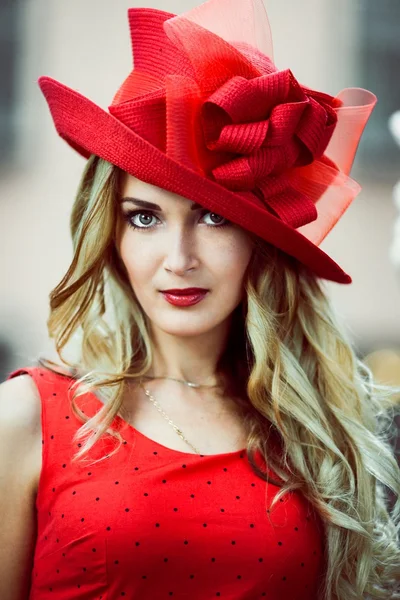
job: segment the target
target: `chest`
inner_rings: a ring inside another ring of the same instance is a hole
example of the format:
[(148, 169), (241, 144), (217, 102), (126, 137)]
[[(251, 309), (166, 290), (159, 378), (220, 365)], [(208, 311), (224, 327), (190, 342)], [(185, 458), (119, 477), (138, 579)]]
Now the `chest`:
[(72, 583), (94, 594), (108, 594), (104, 597), (168, 597), (169, 591), (177, 598), (189, 597), (203, 600), (219, 595), (231, 598), (254, 598), (265, 594), (273, 600), (286, 597), (312, 598), (322, 565), (322, 545), (318, 527), (303, 497), (291, 494), (270, 511), (270, 505), (277, 488), (258, 478), (252, 470), (244, 453), (200, 457), (171, 452), (139, 435), (121, 448), (122, 452), (90, 469), (69, 465), (61, 470), (56, 463), (47, 465), (38, 500), (39, 513), (38, 536), (34, 567), (37, 597), (46, 599), (49, 587), (58, 592), (58, 598), (71, 597)]

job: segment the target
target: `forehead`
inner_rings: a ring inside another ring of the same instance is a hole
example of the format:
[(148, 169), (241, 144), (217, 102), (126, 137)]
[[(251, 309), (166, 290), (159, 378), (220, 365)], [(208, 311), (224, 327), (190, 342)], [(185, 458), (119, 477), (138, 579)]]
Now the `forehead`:
[(145, 201), (160, 202), (164, 204), (173, 202), (176, 203), (178, 202), (191, 208), (201, 207), (201, 205), (175, 193), (164, 189), (152, 184), (143, 181), (127, 173), (123, 173), (120, 188), (121, 197), (130, 197), (139, 199)]

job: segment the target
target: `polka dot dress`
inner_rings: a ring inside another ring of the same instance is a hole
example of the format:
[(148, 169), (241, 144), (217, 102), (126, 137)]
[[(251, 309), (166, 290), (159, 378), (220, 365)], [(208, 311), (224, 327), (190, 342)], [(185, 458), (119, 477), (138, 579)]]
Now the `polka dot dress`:
[[(37, 498), (37, 536), (29, 600), (65, 600), (168, 599), (210, 600), (214, 598), (253, 600), (258, 598), (316, 600), (323, 570), (323, 526), (302, 495), (293, 493), (281, 500), (273, 510), (269, 507), (278, 488), (254, 475), (244, 451), (214, 455), (196, 455), (170, 449), (148, 438), (118, 416), (113, 423), (125, 439), (123, 445), (115, 455), (96, 465), (72, 464), (71, 459), (78, 447), (70, 441), (81, 424), (72, 412), (68, 392), (72, 380), (39, 367), (16, 370), (8, 378), (26, 373), (33, 377), (41, 395), (42, 411), (43, 462)], [(90, 417), (102, 407), (101, 401), (91, 392), (77, 399), (78, 404)], [(91, 459), (104, 455), (114, 448), (114, 441), (104, 439), (97, 443), (89, 455)]]

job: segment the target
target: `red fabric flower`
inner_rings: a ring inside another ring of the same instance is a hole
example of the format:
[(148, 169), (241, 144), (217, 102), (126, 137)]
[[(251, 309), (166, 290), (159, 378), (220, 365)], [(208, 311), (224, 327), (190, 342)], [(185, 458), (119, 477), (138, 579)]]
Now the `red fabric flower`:
[(290, 70), (273, 72), (250, 80), (237, 76), (231, 78), (210, 96), (203, 106), (202, 113), (202, 122), (207, 148), (211, 150), (233, 153), (232, 159), (212, 170), (214, 177), (222, 185), (232, 190), (253, 190), (260, 184), (266, 183), (265, 179), (271, 176), (275, 177), (293, 167), (311, 164), (317, 158), (321, 157), (333, 133), (338, 118), (333, 106), (338, 105), (333, 97), (305, 89), (297, 82)]

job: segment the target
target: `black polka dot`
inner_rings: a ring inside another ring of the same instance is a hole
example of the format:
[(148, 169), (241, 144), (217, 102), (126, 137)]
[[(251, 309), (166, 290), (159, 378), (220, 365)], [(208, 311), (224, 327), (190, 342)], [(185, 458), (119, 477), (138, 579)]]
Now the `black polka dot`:
[(263, 562), (263, 558), (261, 556), (258, 560), (260, 563)]
[(188, 465), (184, 464), (183, 463), (182, 468), (186, 468), (186, 466)]
[(298, 531), (298, 527), (294, 527), (294, 530), (297, 531)]
[(225, 471), (229, 470), (227, 468), (223, 468), (223, 471), (227, 472)]
[(207, 524), (205, 523), (204, 522), (203, 527), (207, 527)]
[(76, 491), (74, 491), (73, 490), (72, 495), (76, 495)]
[(240, 499), (240, 495), (239, 497), (237, 494), (236, 499)]
[(64, 417), (67, 419), (69, 419), (71, 417), (67, 415), (67, 416)]
[(138, 546), (140, 545), (140, 542), (137, 541), (136, 543), (135, 541), (135, 545)]
[(53, 396), (56, 396), (57, 394), (53, 392)]
[(100, 499), (100, 497), (96, 497), (96, 501), (99, 501)]
[(255, 526), (255, 525), (251, 523), (249, 526), (251, 527), (249, 528), (254, 528)]
[(134, 471), (135, 470), (139, 470), (139, 467), (135, 467)]
[(87, 570), (86, 567), (83, 567), (83, 571), (85, 572)]
[(154, 451), (153, 454), (156, 455), (159, 453), (156, 451)]
[(115, 481), (115, 485), (118, 485), (119, 483), (119, 481)]
[(236, 541), (231, 541), (231, 544), (234, 545), (236, 544)]
[(251, 486), (254, 487), (255, 487), (256, 484), (255, 483), (251, 483)]
[(88, 476), (89, 476), (93, 473), (90, 472), (88, 472)]
[(96, 548), (92, 548), (92, 552), (96, 552)]
[(111, 529), (111, 527), (109, 526), (105, 529), (108, 531), (112, 530)]
[(164, 479), (165, 480), (162, 480), (163, 485), (164, 484), (168, 481)]
[(164, 558), (164, 562), (168, 562), (168, 558)]
[(286, 576), (283, 576), (282, 579), (284, 581), (286, 581)]
[(142, 579), (146, 579), (147, 577), (148, 576), (144, 575), (143, 574)]
[(64, 514), (63, 515), (62, 513), (61, 518), (64, 518)]
[(282, 542), (280, 541), (278, 541), (278, 545), (281, 546), (282, 546)]
[(216, 560), (215, 556), (214, 558), (213, 556), (211, 559), (211, 562), (215, 562)]
[(195, 577), (194, 574), (191, 574), (190, 577), (192, 579)]
[(302, 562), (301, 565), (301, 567), (304, 567), (304, 562)]
[(241, 575), (237, 575), (237, 579), (241, 579), (242, 576)]
[(65, 463), (61, 466), (64, 468), (66, 468), (66, 464)]
[(81, 518), (81, 522), (84, 522), (84, 518)]
[(176, 512), (178, 511), (178, 508), (175, 507), (173, 510)]
[(116, 560), (115, 559), (114, 564), (119, 564), (119, 562), (120, 561)]
[(207, 484), (210, 485), (211, 485), (211, 481), (207, 481)]
[(129, 508), (125, 508), (125, 512), (129, 512), (131, 510)]
[(221, 512), (225, 512), (225, 509), (223, 508), (220, 509)]
[(157, 523), (156, 522), (155, 527), (160, 527), (160, 525), (161, 524)]
[(189, 543), (186, 539), (184, 542), (185, 546), (186, 545)]
[(150, 495), (148, 493), (144, 493), (144, 496), (148, 497), (146, 496)]
[(193, 494), (191, 494), (190, 497), (193, 498), (196, 496)]
[(54, 435), (51, 435), (50, 438), (53, 439), (54, 439)]

